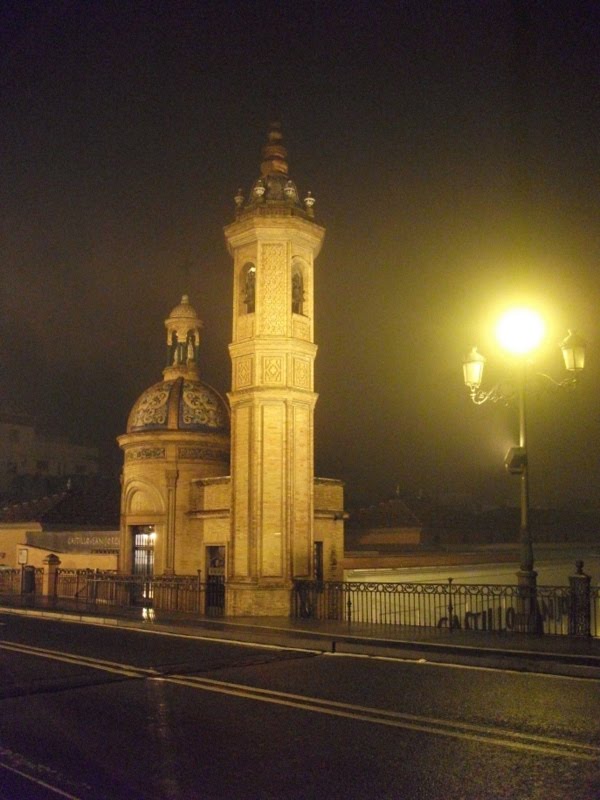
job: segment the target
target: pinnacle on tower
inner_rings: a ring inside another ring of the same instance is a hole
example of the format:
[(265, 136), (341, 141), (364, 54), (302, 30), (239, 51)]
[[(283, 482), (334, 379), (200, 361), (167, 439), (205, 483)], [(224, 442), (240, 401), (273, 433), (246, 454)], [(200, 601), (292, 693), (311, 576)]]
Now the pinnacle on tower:
[(234, 197), (237, 219), (249, 211), (255, 212), (260, 209), (260, 213), (269, 213), (269, 207), (277, 206), (278, 212), (314, 218), (313, 208), (315, 201), (310, 192), (302, 202), (295, 183), (289, 176), (288, 153), (283, 143), (283, 136), (280, 122), (274, 120), (269, 126), (266, 143), (262, 149), (262, 160), (260, 166), (260, 175), (254, 184), (247, 201), (240, 188)]
[(267, 136), (268, 142), (263, 146), (262, 153), (261, 176), (264, 177), (274, 174), (281, 174), (288, 175), (287, 150), (283, 144), (283, 136), (280, 122), (275, 121), (270, 124)]

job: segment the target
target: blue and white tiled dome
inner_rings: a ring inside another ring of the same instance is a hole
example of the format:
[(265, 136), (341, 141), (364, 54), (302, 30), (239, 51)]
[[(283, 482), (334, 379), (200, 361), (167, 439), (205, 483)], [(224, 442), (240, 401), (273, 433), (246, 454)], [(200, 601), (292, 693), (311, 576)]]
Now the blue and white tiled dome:
[(229, 434), (229, 410), (226, 402), (214, 388), (198, 380), (182, 377), (173, 379), (161, 381), (148, 388), (137, 400), (129, 416), (127, 428), (128, 433), (165, 430)]

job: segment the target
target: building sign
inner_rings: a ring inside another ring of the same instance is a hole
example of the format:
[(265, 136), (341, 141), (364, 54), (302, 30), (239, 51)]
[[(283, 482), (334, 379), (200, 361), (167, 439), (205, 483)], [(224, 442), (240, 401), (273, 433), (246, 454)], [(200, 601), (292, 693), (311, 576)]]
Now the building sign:
[(120, 538), (118, 531), (45, 531), (41, 532), (27, 532), (27, 544), (44, 549), (60, 553), (91, 553), (99, 551), (115, 551), (119, 550)]
[(26, 548), (20, 548), (18, 551), (18, 563), (19, 565), (23, 565), (27, 564), (28, 560), (28, 549)]

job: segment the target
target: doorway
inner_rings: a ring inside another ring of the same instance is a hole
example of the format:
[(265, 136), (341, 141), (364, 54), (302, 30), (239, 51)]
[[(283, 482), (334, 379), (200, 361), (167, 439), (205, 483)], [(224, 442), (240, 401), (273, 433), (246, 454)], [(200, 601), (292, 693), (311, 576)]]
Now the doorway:
[(153, 594), (152, 581), (154, 570), (154, 552), (156, 533), (154, 525), (145, 525), (143, 526), (134, 526), (132, 530), (133, 552), (132, 573), (135, 578), (132, 589), (132, 603), (147, 605), (151, 603)]
[(206, 597), (206, 614), (209, 616), (221, 616), (224, 614), (225, 602), (225, 546), (206, 546), (206, 564), (207, 574)]

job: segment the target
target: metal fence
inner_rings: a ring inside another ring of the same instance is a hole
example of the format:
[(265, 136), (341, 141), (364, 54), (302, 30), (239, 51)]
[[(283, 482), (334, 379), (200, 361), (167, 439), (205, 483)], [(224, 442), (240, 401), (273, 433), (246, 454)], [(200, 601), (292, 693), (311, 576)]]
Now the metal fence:
[(293, 592), (292, 615), (297, 618), (343, 620), (349, 623), (375, 624), (379, 625), (501, 632), (521, 631), (524, 611), (533, 614), (537, 632), (558, 635), (585, 635), (600, 636), (600, 587), (586, 587), (585, 594), (570, 587), (539, 586), (531, 593), (519, 586), (454, 584), (452, 580), (439, 584), (336, 582), (322, 582), (296, 581)]
[(91, 611), (111, 608), (125, 608), (140, 607), (157, 611), (203, 614), (215, 617), (223, 616), (225, 609), (225, 592), (216, 592), (212, 583), (203, 583), (199, 575), (140, 576), (119, 574), (115, 571), (106, 571), (86, 569), (58, 569), (50, 574), (46, 589), (43, 588), (44, 569), (0, 569), (0, 595), (14, 603), (45, 607), (49, 606)]
[(42, 590), (43, 568), (35, 568), (31, 566), (24, 566), (16, 568), (4, 568), (0, 569), (0, 594), (5, 595), (31, 595), (40, 594)]
[(145, 606), (157, 610), (193, 613), (197, 614), (206, 613), (216, 616), (219, 609), (213, 608), (210, 604), (211, 597), (206, 584), (202, 582), (199, 575), (193, 576), (179, 575), (146, 577), (148, 576), (124, 575), (113, 572), (93, 570), (75, 570), (57, 569), (56, 597), (58, 601), (65, 600), (88, 607), (115, 606)]
[[(587, 576), (580, 575), (567, 586), (539, 586), (531, 593), (523, 586), (455, 584), (451, 579), (439, 584), (400, 583), (322, 582), (296, 581), (292, 593), (292, 617), (308, 618), (397, 627), (416, 627), (497, 632), (524, 631), (524, 616), (528, 631), (557, 635), (580, 635), (600, 637), (600, 587), (592, 587)], [(124, 575), (109, 571), (56, 569), (53, 581), (48, 580), (44, 589), (44, 569), (27, 567), (14, 569), (0, 569), (0, 595), (28, 605), (50, 605), (89, 610), (130, 607), (219, 617), (225, 615), (225, 583), (201, 582), (200, 575), (144, 576)]]

